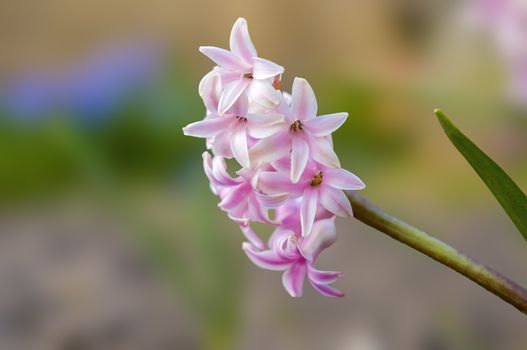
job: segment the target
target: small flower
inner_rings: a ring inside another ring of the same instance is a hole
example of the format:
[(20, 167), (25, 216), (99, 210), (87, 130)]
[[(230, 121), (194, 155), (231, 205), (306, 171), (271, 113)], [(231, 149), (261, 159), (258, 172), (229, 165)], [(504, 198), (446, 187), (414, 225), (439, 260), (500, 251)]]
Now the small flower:
[(231, 51), (211, 46), (202, 46), (198, 49), (220, 67), (219, 71), (226, 85), (220, 99), (218, 108), (220, 116), (225, 112), (239, 99), (242, 94), (247, 93), (252, 97), (259, 97), (260, 102), (270, 106), (279, 104), (281, 98), (280, 94), (273, 86), (274, 78), (284, 72), (284, 68), (270, 61), (258, 57), (256, 50), (251, 40), (248, 31), (246, 19), (239, 18), (235, 23), (232, 29), (230, 37), (230, 47)]
[(281, 130), (272, 136), (259, 141), (250, 151), (250, 157), (257, 162), (271, 162), (281, 158), (291, 153), (291, 166), (290, 179), (294, 183), (298, 182), (309, 160), (312, 159), (329, 167), (339, 167), (340, 163), (334, 151), (330, 137), (331, 133), (338, 129), (345, 121), (348, 115), (347, 113), (336, 113), (317, 117), (317, 102), (313, 90), (306, 80), (299, 78), (294, 79), (290, 105), (283, 99), (279, 111), (286, 117)]
[(268, 209), (280, 206), (288, 197), (287, 193), (267, 195), (259, 190), (256, 185), (260, 173), (260, 169), (252, 170), (242, 169), (237, 172), (239, 176), (234, 178), (229, 175), (226, 169), (226, 164), (222, 157), (216, 156), (213, 159), (208, 152), (203, 152), (203, 159), (204, 170), (210, 181), (213, 193), (219, 195), (221, 200), (218, 206), (227, 213), (231, 219), (240, 224), (247, 225), (249, 221), (255, 221), (265, 223), (271, 223), (268, 213)]
[(270, 238), (268, 243), (269, 249), (263, 251), (247, 241), (241, 246), (251, 261), (261, 268), (270, 270), (283, 271), (282, 282), (285, 289), (292, 297), (302, 297), (304, 279), (307, 278), (311, 285), (321, 294), (331, 297), (343, 297), (344, 293), (328, 285), (343, 276), (340, 272), (332, 271), (320, 271), (314, 267), (315, 262), (320, 253), (334, 243), (337, 238), (333, 219), (324, 219), (316, 222), (313, 227), (313, 233), (307, 238), (303, 238), (291, 230), (278, 228)]
[(250, 168), (250, 163), (248, 149), (248, 135), (256, 139), (260, 139), (274, 134), (279, 130), (283, 117), (276, 115), (260, 115), (249, 113), (249, 102), (247, 96), (243, 95), (232, 105), (230, 109), (220, 116), (215, 103), (218, 99), (218, 94), (221, 90), (221, 79), (219, 74), (209, 74), (206, 81), (200, 85), (203, 93), (202, 96), (207, 106), (208, 112), (207, 116), (204, 120), (189, 124), (189, 125), (182, 129), (185, 135), (200, 137), (211, 139), (210, 144), (216, 155), (228, 158), (234, 157), (243, 167)]
[(289, 178), (288, 159), (284, 158), (280, 162), (274, 163), (274, 167), (282, 171), (264, 171), (260, 172), (259, 187), (268, 194), (279, 193), (290, 193), (291, 198), (300, 196), (301, 200), (300, 209), (300, 214), (301, 232), (304, 237), (310, 234), (317, 210), (321, 206), (333, 214), (344, 217), (348, 217), (352, 215), (352, 211), (351, 204), (342, 190), (359, 190), (365, 188), (364, 184), (357, 176), (346, 170), (341, 168), (330, 168), (318, 163), (311, 161), (307, 165), (306, 169), (296, 184), (291, 182)]

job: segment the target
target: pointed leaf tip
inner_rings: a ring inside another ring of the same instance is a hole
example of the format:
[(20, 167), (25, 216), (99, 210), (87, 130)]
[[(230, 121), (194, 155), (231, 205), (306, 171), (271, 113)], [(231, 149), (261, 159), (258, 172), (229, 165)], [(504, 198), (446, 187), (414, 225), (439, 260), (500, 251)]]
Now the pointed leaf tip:
[(524, 238), (527, 240), (527, 197), (518, 186), (505, 172), (502, 168), (498, 165), (486, 154), (457, 128), (440, 109), (433, 110), (439, 121), (447, 136), (457, 149), (463, 156), (484, 182), (510, 218)]

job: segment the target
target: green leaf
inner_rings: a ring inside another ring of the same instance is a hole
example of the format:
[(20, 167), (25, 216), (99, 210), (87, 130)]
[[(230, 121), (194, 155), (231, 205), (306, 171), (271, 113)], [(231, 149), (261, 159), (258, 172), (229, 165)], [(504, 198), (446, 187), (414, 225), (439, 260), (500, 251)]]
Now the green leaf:
[(448, 137), (457, 149), (470, 164), (493, 194), (522, 235), (527, 241), (527, 197), (510, 177), (488, 156), (480, 149), (458, 129), (452, 123), (441, 110), (435, 109), (435, 113), (441, 125)]

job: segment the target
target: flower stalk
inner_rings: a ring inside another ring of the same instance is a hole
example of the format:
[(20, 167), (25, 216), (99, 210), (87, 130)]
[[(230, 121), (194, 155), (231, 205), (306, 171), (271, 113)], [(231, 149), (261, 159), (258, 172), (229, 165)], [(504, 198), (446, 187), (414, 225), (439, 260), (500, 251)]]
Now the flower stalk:
[(408, 224), (377, 207), (363, 197), (352, 191), (346, 191), (347, 196), (351, 203), (355, 218), (364, 223), (411, 247), (463, 275), (516, 308), (523, 313), (527, 315), (527, 290), (507, 277), (465, 255), (454, 248), (421, 230)]

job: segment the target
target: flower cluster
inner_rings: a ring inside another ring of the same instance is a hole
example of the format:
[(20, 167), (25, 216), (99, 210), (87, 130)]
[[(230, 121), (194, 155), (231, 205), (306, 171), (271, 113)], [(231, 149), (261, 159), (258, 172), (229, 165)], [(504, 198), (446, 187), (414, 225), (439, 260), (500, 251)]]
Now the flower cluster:
[[(352, 208), (343, 190), (358, 190), (366, 187), (360, 179), (340, 166), (339, 160), (333, 149), (331, 134), (343, 124), (349, 114), (339, 113), (317, 116), (317, 103), (313, 90), (306, 80), (295, 77), (291, 94), (280, 91), (280, 82), (284, 68), (270, 61), (259, 57), (249, 35), (246, 20), (240, 17), (233, 26), (230, 38), (230, 51), (215, 47), (200, 47), (200, 51), (217, 65), (200, 81), (199, 92), (207, 109), (205, 119), (186, 126), (183, 130), (185, 135), (204, 138), (213, 155), (208, 152), (203, 153), (203, 165), (213, 193), (220, 197), (219, 207), (239, 225), (247, 240), (242, 246), (249, 259), (264, 269), (284, 271), (282, 281), (287, 292), (294, 297), (301, 296), (306, 276), (312, 286), (323, 295), (335, 297), (343, 296), (342, 292), (328, 285), (342, 276), (339, 272), (317, 270), (314, 265), (319, 254), (336, 241), (335, 215), (346, 217), (352, 215)], [(251, 227), (252, 221), (272, 225), (275, 229), (266, 244)], [(225, 159), (235, 159), (241, 168), (232, 176), (228, 173)]]

